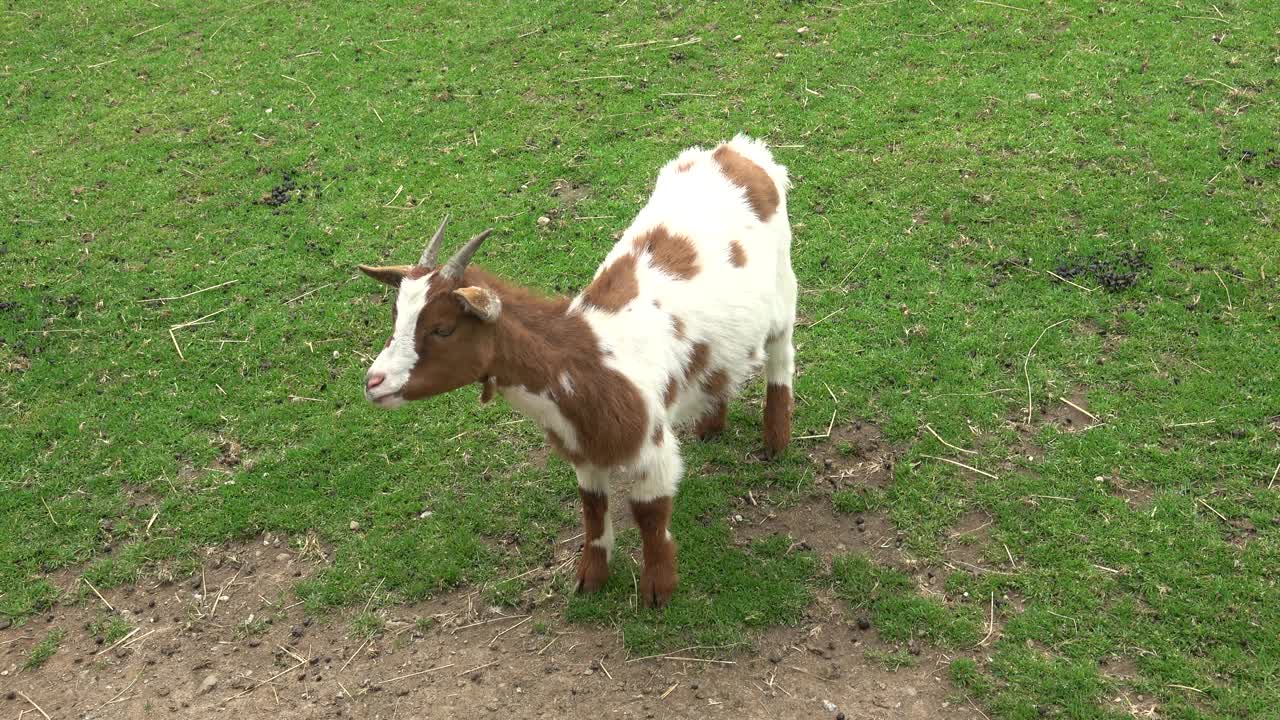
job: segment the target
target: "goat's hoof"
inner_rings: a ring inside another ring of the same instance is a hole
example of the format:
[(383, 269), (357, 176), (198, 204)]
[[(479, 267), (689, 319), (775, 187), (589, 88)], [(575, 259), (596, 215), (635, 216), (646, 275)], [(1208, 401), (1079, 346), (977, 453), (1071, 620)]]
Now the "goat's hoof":
[(602, 548), (589, 546), (583, 549), (583, 553), (579, 560), (577, 571), (578, 580), (576, 592), (581, 593), (593, 593), (599, 591), (605, 584), (609, 575), (609, 571), (606, 553)]
[(762, 461), (771, 461), (779, 458), (786, 452), (786, 446), (779, 448), (770, 448), (766, 446), (755, 453), (755, 456)]
[(676, 589), (677, 579), (674, 572), (644, 572), (639, 580), (638, 586), (641, 603), (645, 608), (661, 608), (667, 605)]

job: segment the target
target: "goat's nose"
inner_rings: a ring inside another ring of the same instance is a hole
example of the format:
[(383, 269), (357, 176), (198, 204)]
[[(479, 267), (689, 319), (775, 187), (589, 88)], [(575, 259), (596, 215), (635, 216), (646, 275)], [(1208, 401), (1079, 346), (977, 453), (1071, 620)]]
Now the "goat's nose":
[(366, 381), (366, 390), (372, 390), (384, 382), (386, 378), (386, 375), (382, 373), (375, 373), (367, 376)]

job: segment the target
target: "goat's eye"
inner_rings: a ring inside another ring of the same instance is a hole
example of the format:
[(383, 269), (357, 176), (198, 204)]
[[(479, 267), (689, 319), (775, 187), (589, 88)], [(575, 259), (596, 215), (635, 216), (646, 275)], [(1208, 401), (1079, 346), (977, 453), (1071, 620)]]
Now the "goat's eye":
[(432, 331), (433, 335), (441, 337), (447, 337), (453, 333), (453, 328), (448, 328), (440, 327)]

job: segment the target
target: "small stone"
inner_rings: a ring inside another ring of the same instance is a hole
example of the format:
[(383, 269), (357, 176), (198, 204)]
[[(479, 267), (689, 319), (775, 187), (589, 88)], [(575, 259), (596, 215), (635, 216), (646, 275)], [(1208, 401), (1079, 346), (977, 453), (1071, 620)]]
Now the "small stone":
[(739, 41), (744, 37), (740, 34), (735, 36), (731, 39), (735, 42)]
[(360, 529), (360, 525), (356, 520), (351, 521), (349, 526), (351, 531), (357, 531)]
[(786, 57), (785, 53), (780, 52), (776, 52), (774, 56), (775, 59), (782, 59)]
[(276, 555), (276, 560), (279, 562), (286, 562), (290, 559), (290, 555), (287, 553), (280, 553)]
[(549, 217), (545, 216), (541, 216), (537, 218), (537, 224), (540, 226), (545, 226), (549, 225), (551, 221)]
[(857, 621), (857, 627), (861, 630), (868, 630), (871, 626), (869, 619), (865, 617), (859, 617)]
[(1033, 93), (1027, 93), (1026, 99), (1032, 101), (1037, 101), (1042, 99), (1038, 93), (1031, 92)]
[(776, 652), (769, 655), (768, 659), (771, 663), (776, 664), (780, 663), (782, 661), (782, 657)]
[(805, 33), (809, 32), (809, 28), (806, 26), (802, 26), (796, 30), (797, 34), (805, 34)]
[(213, 690), (217, 686), (219, 679), (217, 675), (208, 675), (202, 682), (199, 689), (198, 694), (205, 694)]
[(302, 626), (293, 626), (290, 632), (293, 638), (302, 638), (305, 632)]

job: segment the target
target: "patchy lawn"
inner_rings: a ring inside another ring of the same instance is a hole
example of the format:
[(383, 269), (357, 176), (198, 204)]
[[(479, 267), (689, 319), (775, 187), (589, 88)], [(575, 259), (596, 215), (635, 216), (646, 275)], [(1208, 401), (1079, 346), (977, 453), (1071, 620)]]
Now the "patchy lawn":
[[(1061, 1), (651, 6), (645, 3), (209, 3), (135, 2), (80, 6), (17, 2), (0, 11), (0, 210), (0, 623), (6, 668), (35, 682), (71, 647), (120, 641), (137, 623), (103, 604), (123, 587), (187, 588), (209, 571), (209, 551), (269, 534), (315, 565), (274, 598), (362, 639), (387, 636), (398, 607), (471, 592), (483, 606), (544, 613), (538, 623), (613, 634), (632, 657), (703, 645), (705, 658), (754, 656), (774, 633), (812, 623), (819, 606), (860, 639), (846, 655), (888, 673), (940, 662), (953, 700), (996, 717), (1258, 717), (1280, 703), (1280, 287), (1280, 4), (1258, 0), (1170, 3)], [(647, 196), (658, 167), (688, 144), (710, 144), (742, 130), (768, 139), (794, 179), (790, 202), (803, 325), (798, 329), (797, 442), (780, 462), (759, 463), (761, 385), (747, 388), (718, 443), (685, 442), (689, 472), (677, 502), (675, 532), (682, 545), (682, 590), (663, 614), (635, 609), (632, 575), (639, 539), (622, 531), (612, 579), (599, 597), (569, 597), (560, 567), (575, 544), (576, 493), (571, 469), (546, 453), (539, 432), (501, 403), (479, 406), (477, 388), (385, 413), (362, 402), (361, 376), (389, 326), (388, 294), (353, 270), (357, 262), (410, 261), (446, 211), (460, 237), (492, 224), (499, 229), (476, 262), (551, 293), (578, 290)], [(245, 644), (269, 630), (251, 621), (209, 631)], [(70, 608), (88, 618), (51, 630), (43, 620)]]

